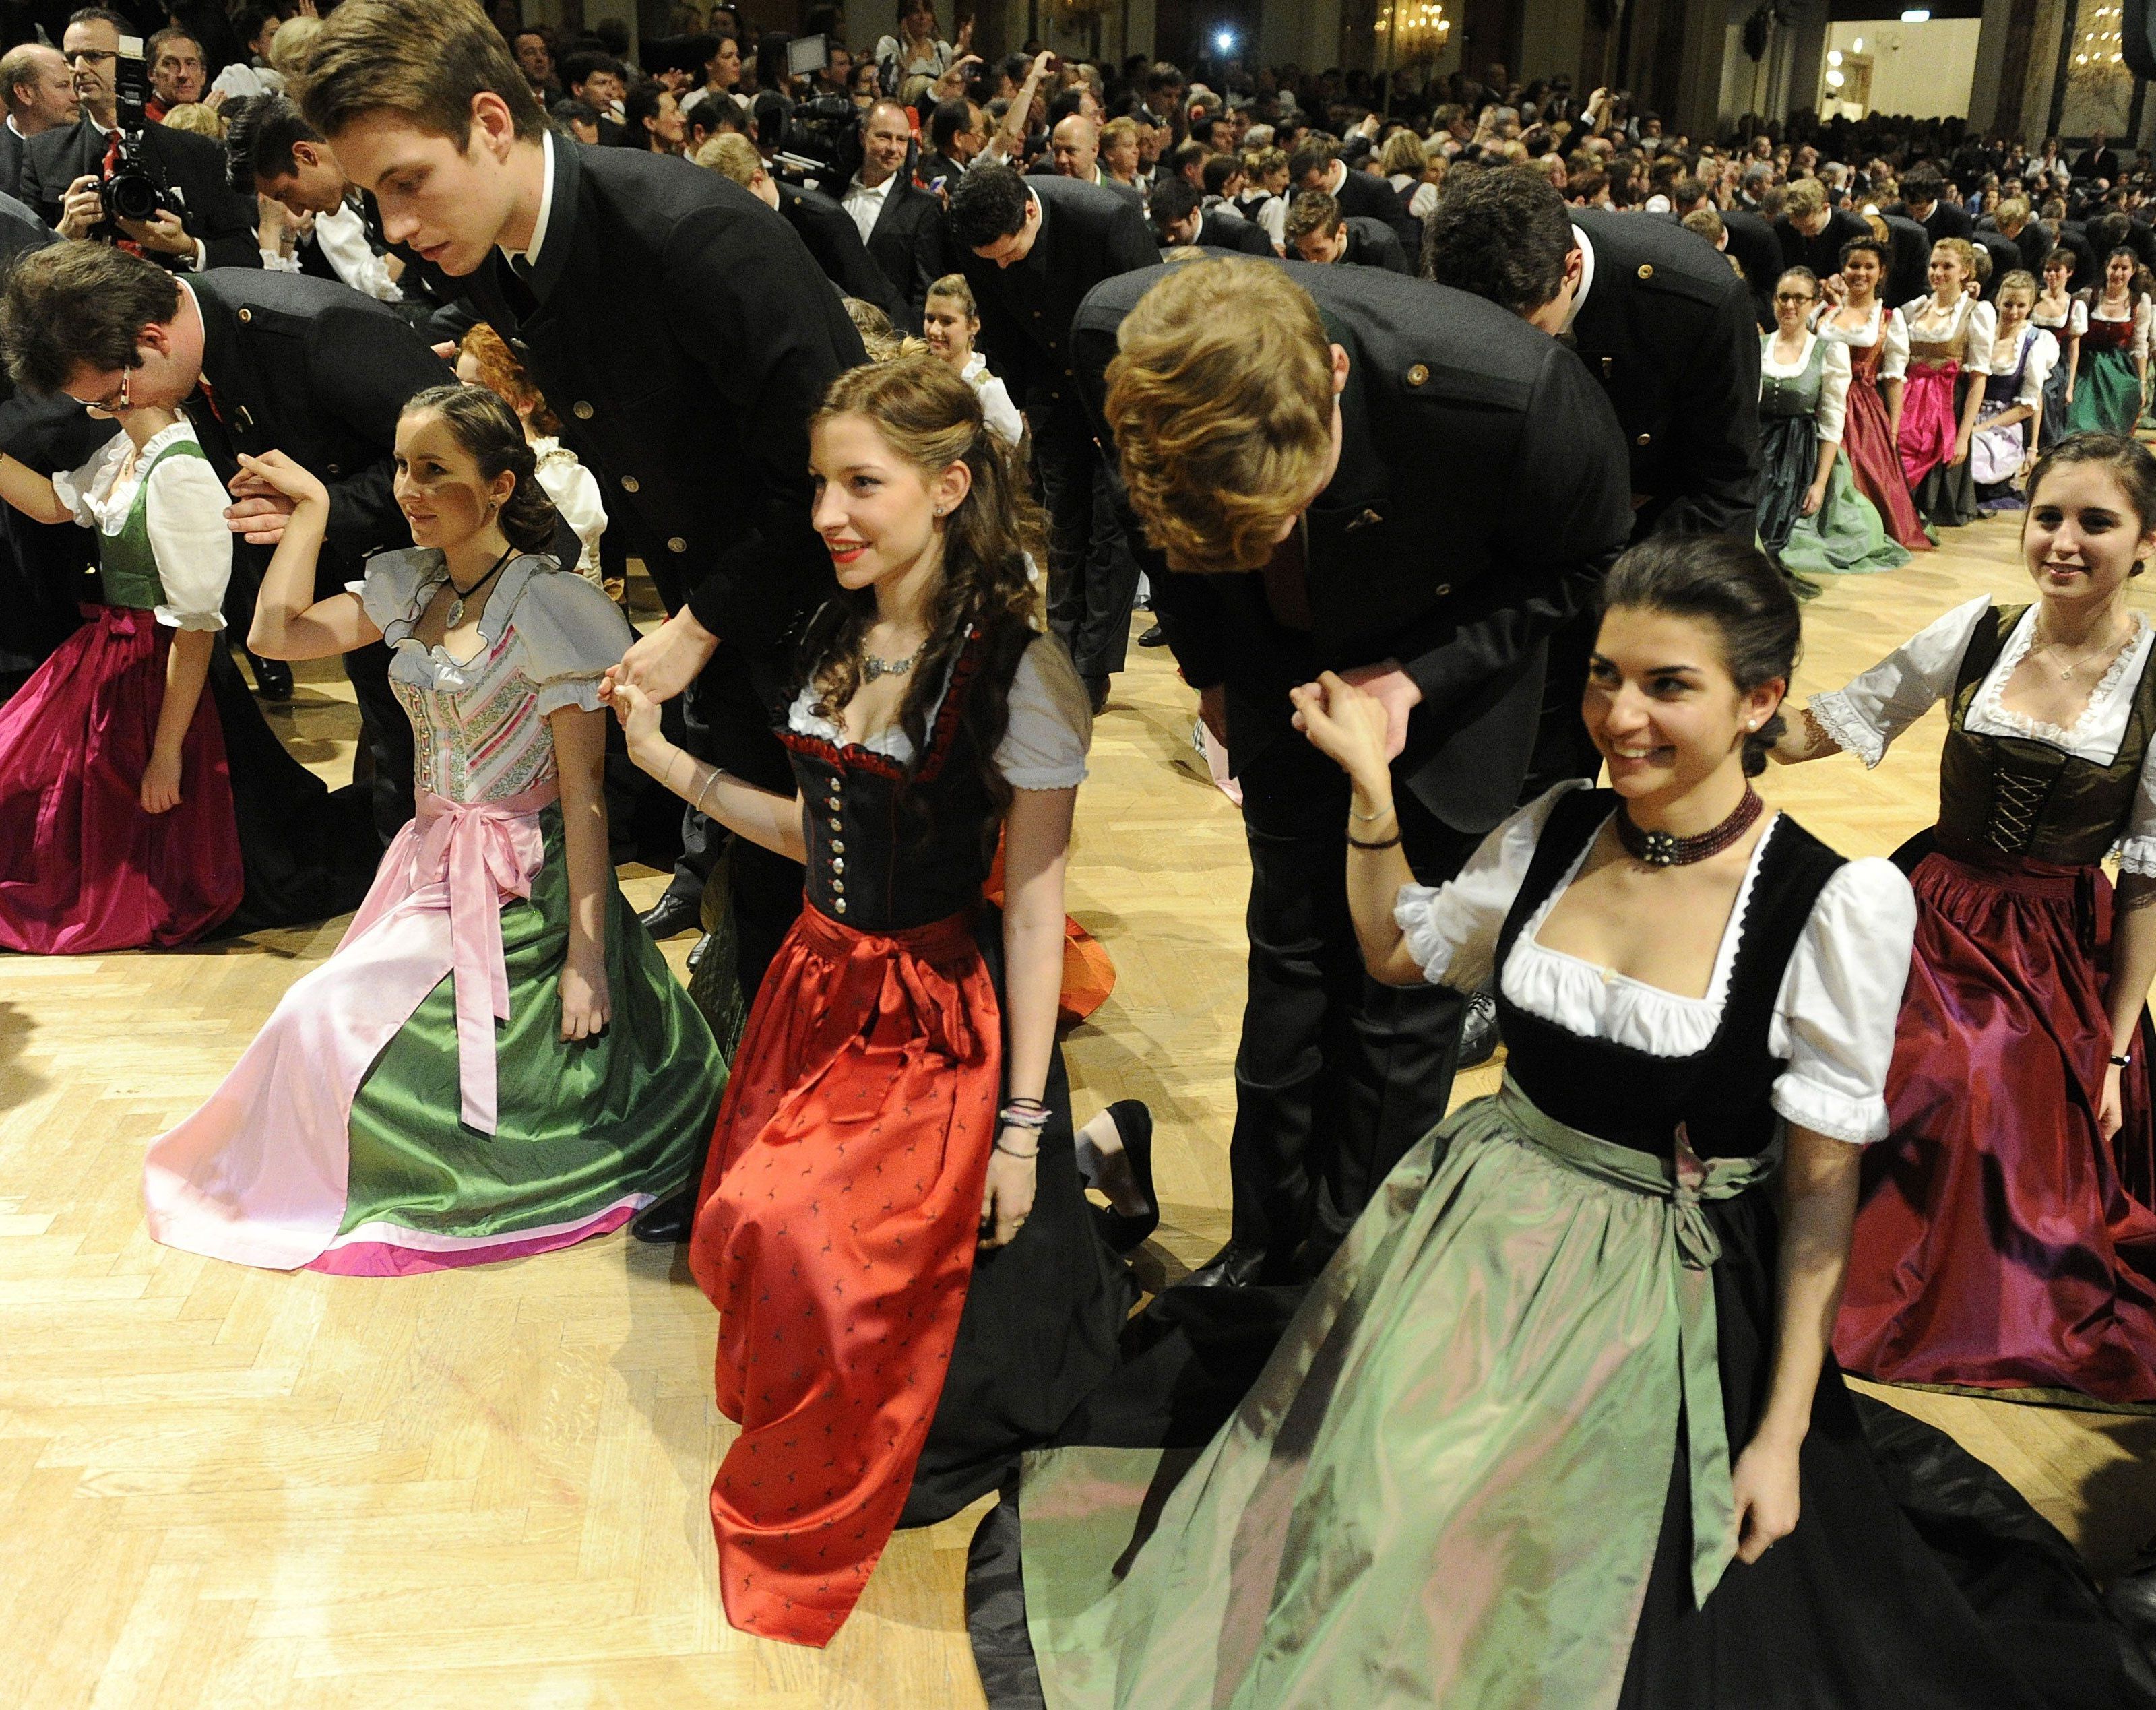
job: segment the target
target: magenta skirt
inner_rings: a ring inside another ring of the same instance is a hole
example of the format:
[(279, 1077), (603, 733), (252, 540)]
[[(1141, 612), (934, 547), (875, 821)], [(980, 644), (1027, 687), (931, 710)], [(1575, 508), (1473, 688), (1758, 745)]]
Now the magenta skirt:
[(1955, 404), (1959, 363), (1950, 362), (1939, 365), (1912, 362), (1907, 371), (1902, 413), (1898, 424), (1897, 445), (1907, 482), (1912, 492), (1931, 470), (1949, 461), (1959, 426)]
[(206, 686), (183, 743), (180, 804), (161, 816), (145, 813), (138, 799), (162, 702), (172, 633), (146, 611), (100, 607), (0, 711), (0, 947), (33, 953), (85, 953), (187, 943), (223, 922), (240, 904), (244, 882), (225, 746), (213, 700)]
[(2065, 1389), (2118, 1404), (2156, 1402), (2156, 1214), (2148, 1205), (2156, 1151), (2144, 1019), (2133, 1064), (2123, 1077), (2123, 1127), (2109, 1142), (2100, 1137), (2097, 1115), (2110, 1047), (2103, 994), (2112, 913), (2110, 886), (2100, 871), (2020, 861), (1977, 865), (1933, 850), (1917, 866), (1912, 881), (1920, 908), (1912, 969), (1900, 1014), (1888, 1087), (1890, 1137), (1869, 1150), (1835, 1354), (1847, 1371), (1882, 1380), (1996, 1389)]

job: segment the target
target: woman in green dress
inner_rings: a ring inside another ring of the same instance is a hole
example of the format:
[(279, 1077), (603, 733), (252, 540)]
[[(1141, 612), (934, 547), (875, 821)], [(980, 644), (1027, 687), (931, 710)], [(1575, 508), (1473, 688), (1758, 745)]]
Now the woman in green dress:
[(1760, 413), (1762, 468), (1758, 512), (1760, 545), (1794, 576), (1885, 571), (1908, 562), (1910, 552), (1888, 537), (1876, 508), (1856, 490), (1840, 452), (1851, 368), (1847, 346), (1815, 335), (1807, 325), (1820, 296), (1820, 281), (1808, 268), (1785, 270), (1775, 286), (1776, 331), (1762, 335)]

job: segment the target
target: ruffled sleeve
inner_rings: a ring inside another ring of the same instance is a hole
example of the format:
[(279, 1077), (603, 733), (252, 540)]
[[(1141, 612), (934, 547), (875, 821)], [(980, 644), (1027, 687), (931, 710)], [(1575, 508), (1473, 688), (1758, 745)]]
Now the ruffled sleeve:
[(1817, 438), (1822, 443), (1840, 444), (1844, 431), (1847, 393), (1852, 377), (1852, 366), (1846, 346), (1828, 340), (1823, 351), (1821, 392), (1815, 419)]
[(206, 457), (184, 454), (162, 457), (150, 470), (145, 497), (145, 524), (166, 601), (154, 609), (157, 621), (181, 630), (218, 630), (226, 627), (221, 608), (231, 575), (234, 541), (223, 514), (230, 499)]
[(536, 687), (536, 707), (542, 716), (572, 705), (589, 712), (601, 710), (598, 688), (605, 670), (619, 661), (635, 637), (623, 614), (603, 592), (574, 572), (543, 568), (534, 571), (516, 601), (510, 622), (522, 648), (524, 671)]
[(1909, 338), (1906, 320), (1899, 309), (1882, 308), (1881, 341), (1884, 346), (1877, 378), (1881, 383), (1903, 379), (1906, 376), (1909, 352)]
[(1527, 873), (1536, 847), (1558, 801), (1572, 789), (1586, 787), (1584, 779), (1561, 783), (1491, 831), (1455, 878), (1436, 887), (1410, 884), (1400, 887), (1393, 913), (1410, 954), (1423, 970), (1425, 981), (1468, 992), (1491, 985), (1498, 936)]
[(131, 443), (124, 431), (116, 429), (78, 470), (53, 474), (49, 478), (60, 502), (72, 511), (79, 525), (94, 528), (100, 526), (100, 518), (91, 496), (110, 488), (111, 467), (125, 454)]
[(1878, 765), (1893, 741), (1948, 692), (1979, 619), (1990, 605), (1989, 596), (1980, 596), (1948, 612), (1843, 688), (1812, 697), (1807, 710), (1843, 749), (1856, 755), (1869, 769)]
[(441, 574), (442, 556), (435, 549), (410, 548), (378, 553), (367, 559), (362, 583), (348, 588), (360, 596), (364, 613), (393, 648), (407, 637), (417, 619), (420, 590), (424, 583)]
[(1987, 376), (1994, 371), (1992, 366), (1996, 335), (1996, 310), (1992, 303), (1979, 301), (1968, 310), (1965, 316), (1964, 367), (1972, 373)]
[(579, 562), (573, 567), (589, 582), (600, 581), (600, 543), (608, 525), (602, 491), (594, 475), (557, 441), (544, 438), (536, 444), (538, 479), (564, 521), (567, 522), (580, 543)]
[(2059, 344), (2050, 331), (2037, 329), (2029, 348), (2024, 368), (2022, 383), (2015, 400), (2016, 403), (2041, 413), (2044, 389), (2060, 358)]
[(1908, 881), (1889, 860), (1876, 858), (1850, 861), (1824, 887), (1784, 975), (1768, 1037), (1768, 1050), (1789, 1065), (1773, 1086), (1772, 1103), (1785, 1120), (1833, 1138), (1859, 1145), (1884, 1138), (1889, 1129), (1884, 1087), (1895, 1042), (1897, 1015), (1910, 970), (1917, 908)]
[(1040, 635), (1029, 644), (1020, 659), (1009, 691), (1007, 731), (994, 755), (997, 769), (1013, 788), (1038, 790), (1074, 788), (1085, 780), (1092, 721), (1089, 696), (1061, 641), (1052, 635)]

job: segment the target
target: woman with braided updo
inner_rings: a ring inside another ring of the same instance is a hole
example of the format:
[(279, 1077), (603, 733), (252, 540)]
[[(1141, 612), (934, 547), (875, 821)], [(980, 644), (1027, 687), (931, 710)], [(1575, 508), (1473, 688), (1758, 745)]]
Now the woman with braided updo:
[[(811, 620), (781, 740), (792, 753), (797, 793), (762, 790), (694, 760), (661, 736), (656, 706), (629, 685), (609, 690), (635, 763), (737, 834), (807, 865), (807, 904), (757, 992), (713, 1139), (690, 1245), (691, 1271), (721, 1314), (716, 1374), (720, 1410), (740, 1425), (711, 1496), (726, 1616), (739, 1629), (823, 1646), (847, 1618), (894, 1527), (939, 1521), (998, 1485), (1019, 1450), (1044, 1443), (1111, 1366), (1132, 1289), (1113, 1253), (1137, 1245), (1154, 1226), (1144, 1107), (1116, 1105), (1074, 1137), (1054, 1028), (1064, 961), (1063, 866), (1092, 727), (1086, 692), (1060, 642), (1043, 631), (1027, 552), (1040, 552), (1039, 516), (972, 387), (935, 356), (910, 353), (840, 376), (810, 424), (815, 526), (829, 548), (839, 591)], [(1006, 854), (1001, 915), (981, 902), (999, 830)], [(1116, 1207), (1096, 1214), (1081, 1189), (1081, 1168)]]

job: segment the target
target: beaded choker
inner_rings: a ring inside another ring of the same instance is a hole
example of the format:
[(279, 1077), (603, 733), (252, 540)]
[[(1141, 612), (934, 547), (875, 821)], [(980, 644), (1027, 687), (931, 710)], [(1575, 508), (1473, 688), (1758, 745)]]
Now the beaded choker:
[(1633, 822), (1626, 808), (1621, 807), (1614, 822), (1620, 842), (1628, 854), (1644, 865), (1661, 868), (1687, 865), (1707, 859), (1732, 845), (1757, 821), (1763, 809), (1763, 801), (1748, 783), (1743, 798), (1730, 816), (1712, 829), (1693, 837), (1680, 838), (1666, 832), (1643, 830)]

